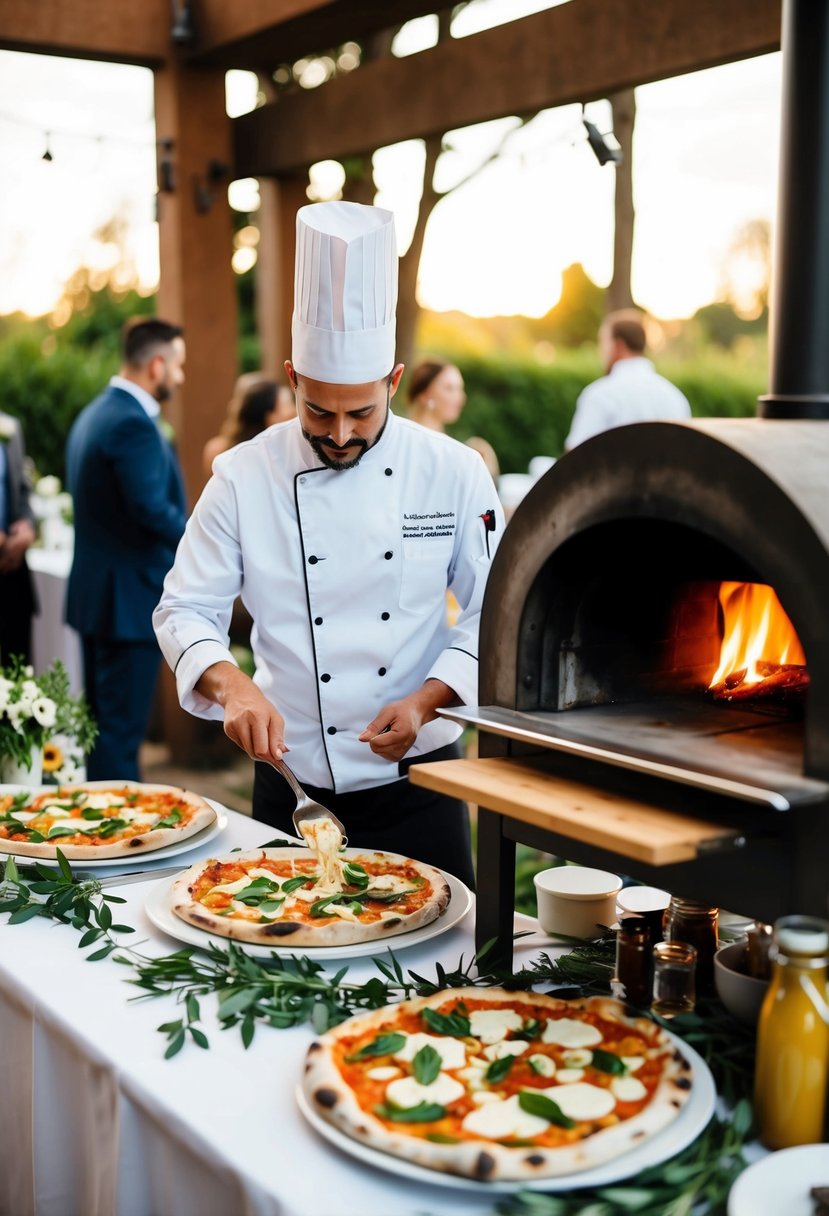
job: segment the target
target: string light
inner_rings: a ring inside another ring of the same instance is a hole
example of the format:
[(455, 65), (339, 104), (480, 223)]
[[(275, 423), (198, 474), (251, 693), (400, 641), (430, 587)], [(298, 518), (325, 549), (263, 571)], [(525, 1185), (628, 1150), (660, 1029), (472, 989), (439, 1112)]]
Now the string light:
[(52, 127), (47, 130), (38, 122), (0, 110), (0, 121), (27, 128), (40, 133), (45, 142), (45, 150), (41, 159), (50, 163), (54, 158), (51, 149), (51, 142), (55, 137), (85, 140), (100, 144), (109, 143), (148, 149), (156, 145), (157, 141), (153, 139), (133, 137), (114, 133), (108, 134), (95, 133), (69, 129)]

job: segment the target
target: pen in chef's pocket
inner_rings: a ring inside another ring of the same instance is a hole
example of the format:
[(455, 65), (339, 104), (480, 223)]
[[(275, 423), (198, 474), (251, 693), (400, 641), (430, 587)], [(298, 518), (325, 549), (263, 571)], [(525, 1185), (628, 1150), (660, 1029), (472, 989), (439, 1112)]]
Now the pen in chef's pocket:
[(490, 555), (489, 534), (495, 531), (496, 525), (495, 509), (489, 509), (480, 516), (484, 524), (487, 553), (488, 558)]

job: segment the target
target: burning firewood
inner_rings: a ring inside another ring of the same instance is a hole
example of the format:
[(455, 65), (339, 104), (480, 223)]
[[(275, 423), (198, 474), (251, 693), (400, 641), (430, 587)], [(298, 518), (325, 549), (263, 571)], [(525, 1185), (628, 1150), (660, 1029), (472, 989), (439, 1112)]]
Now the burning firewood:
[(757, 669), (764, 678), (758, 683), (745, 684), (746, 669), (730, 674), (722, 681), (709, 690), (714, 700), (743, 701), (765, 698), (792, 699), (802, 697), (809, 685), (809, 675), (806, 666), (794, 664), (776, 664), (758, 660)]

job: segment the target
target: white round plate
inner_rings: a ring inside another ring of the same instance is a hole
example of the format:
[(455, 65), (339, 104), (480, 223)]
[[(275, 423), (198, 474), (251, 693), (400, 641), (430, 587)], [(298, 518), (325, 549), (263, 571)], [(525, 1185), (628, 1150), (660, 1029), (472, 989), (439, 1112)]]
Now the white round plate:
[[(668, 1035), (691, 1064), (693, 1081), (690, 1098), (674, 1121), (651, 1139), (621, 1156), (594, 1168), (561, 1176), (521, 1181), (500, 1180), (484, 1182), (436, 1171), (375, 1149), (353, 1139), (321, 1117), (310, 1104), (300, 1085), (297, 1089), (297, 1099), (301, 1112), (319, 1134), (344, 1152), (370, 1165), (419, 1182), (459, 1189), (500, 1193), (513, 1193), (521, 1189), (550, 1192), (560, 1192), (605, 1185), (628, 1178), (675, 1156), (690, 1144), (707, 1126), (716, 1105), (716, 1087), (709, 1069), (697, 1052), (676, 1036)], [(758, 1208), (750, 1216), (762, 1216)], [(774, 1216), (783, 1216), (784, 1209), (780, 1209)], [(795, 1216), (786, 1209), (785, 1216)]]
[[(472, 904), (472, 894), (462, 882), (447, 872), (444, 876), (450, 888), (451, 896), (448, 908), (443, 915), (423, 927), (376, 941), (339, 946), (317, 947), (290, 947), (276, 942), (272, 945), (264, 946), (234, 940), (235, 945), (255, 957), (270, 957), (273, 952), (287, 956), (306, 956), (322, 960), (356, 958), (375, 954), (386, 945), (396, 951), (420, 944), (446, 932), (457, 925), (468, 912)], [(155, 926), (177, 940), (206, 949), (210, 944), (225, 948), (231, 939), (202, 930), (179, 918), (171, 909), (172, 879), (152, 887), (144, 906), (146, 913)]]
[[(70, 859), (70, 865), (80, 870), (104, 867), (119, 871), (123, 867), (141, 866), (147, 869), (148, 863), (169, 858), (202, 846), (223, 832), (227, 828), (228, 820), (222, 805), (207, 797), (205, 801), (216, 811), (216, 819), (197, 833), (158, 849), (146, 850), (124, 856), (94, 858), (90, 859)], [(38, 863), (51, 868), (58, 868), (57, 860), (3, 850), (0, 854), (0, 868), (5, 857), (13, 856), (15, 860), (23, 864)], [(0, 786), (0, 794), (19, 791), (25, 787), (13, 786)], [(91, 786), (96, 783), (83, 783)], [(108, 782), (101, 784), (112, 785)]]
[(814, 1144), (794, 1147), (773, 1152), (756, 1162), (738, 1177), (730, 1192), (728, 1202), (728, 1216), (811, 1216), (815, 1209), (815, 1201), (809, 1196), (812, 1186), (829, 1186), (829, 1144)]

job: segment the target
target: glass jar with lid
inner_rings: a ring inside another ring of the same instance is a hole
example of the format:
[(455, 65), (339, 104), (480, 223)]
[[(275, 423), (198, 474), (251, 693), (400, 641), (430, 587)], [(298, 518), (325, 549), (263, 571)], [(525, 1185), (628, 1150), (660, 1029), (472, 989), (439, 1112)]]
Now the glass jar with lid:
[(760, 1141), (771, 1150), (822, 1141), (829, 1065), (829, 992), (827, 988), (827, 968), (829, 964), (829, 922), (815, 918), (791, 915), (777, 921), (774, 928), (773, 975), (759, 1016), (755, 1078), (755, 1110)]
[(714, 992), (714, 957), (718, 944), (718, 908), (672, 895), (665, 917), (665, 937), (667, 941), (686, 943), (695, 948), (697, 957), (696, 983), (698, 994), (709, 995)]

